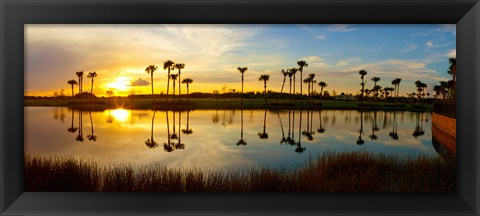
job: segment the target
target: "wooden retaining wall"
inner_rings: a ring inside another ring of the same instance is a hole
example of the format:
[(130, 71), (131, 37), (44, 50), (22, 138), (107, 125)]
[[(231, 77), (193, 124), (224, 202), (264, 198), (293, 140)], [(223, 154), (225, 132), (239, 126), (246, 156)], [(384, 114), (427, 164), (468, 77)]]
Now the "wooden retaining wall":
[(454, 154), (456, 153), (456, 119), (451, 117), (449, 117), (432, 112), (432, 132), (433, 138), (443, 145), (444, 146), (450, 151)]

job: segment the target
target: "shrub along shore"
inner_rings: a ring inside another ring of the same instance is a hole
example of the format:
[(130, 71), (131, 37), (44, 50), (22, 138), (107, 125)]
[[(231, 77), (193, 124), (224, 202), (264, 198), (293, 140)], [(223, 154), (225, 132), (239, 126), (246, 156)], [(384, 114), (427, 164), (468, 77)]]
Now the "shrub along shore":
[(155, 165), (136, 167), (130, 165), (102, 166), (92, 160), (74, 158), (73, 156), (41, 156), (25, 155), (25, 192), (52, 191), (125, 192), (269, 192), (366, 192), (455, 192), (455, 159), (443, 159), (439, 157), (431, 157), (421, 156), (417, 157), (377, 154), (362, 152), (346, 152), (342, 153), (328, 152), (307, 161), (304, 165), (296, 169), (273, 169), (266, 167), (251, 168), (246, 171), (206, 171), (198, 169), (187, 169), (171, 168), (160, 165)]
[(24, 100), (24, 106), (68, 107), (78, 109), (102, 110), (119, 108), (130, 109), (161, 109), (176, 110), (199, 109), (286, 109), (332, 109), (365, 110), (378, 110), (417, 111), (421, 112), (426, 111), (431, 111), (433, 106), (431, 104), (415, 103), (397, 103), (380, 101), (376, 102), (340, 101), (336, 100), (308, 101), (305, 99), (301, 101), (297, 99), (295, 102), (287, 99), (269, 99), (266, 105), (264, 99), (257, 98), (253, 99), (244, 99), (243, 105), (240, 98), (193, 98), (187, 99), (183, 98), (180, 102), (178, 98), (174, 101), (171, 97), (168, 102), (163, 98), (154, 100), (151, 98), (108, 98), (86, 99), (74, 99), (66, 98), (62, 99), (46, 98), (28, 98)]

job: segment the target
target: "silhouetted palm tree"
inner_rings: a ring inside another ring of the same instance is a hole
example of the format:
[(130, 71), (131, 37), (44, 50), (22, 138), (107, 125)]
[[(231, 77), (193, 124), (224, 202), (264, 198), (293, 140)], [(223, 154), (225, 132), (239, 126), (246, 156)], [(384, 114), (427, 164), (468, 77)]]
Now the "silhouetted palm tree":
[(314, 72), (313, 74), (312, 72), (310, 75), (309, 73), (310, 84), (311, 88), (310, 86), (310, 90), (308, 94), (311, 98), (312, 97), (314, 89), (314, 85), (316, 82), (316, 80), (314, 80), (315, 76)]
[(189, 78), (186, 78), (181, 81), (183, 82), (181, 83), (186, 84), (187, 88), (187, 101), (189, 101), (189, 86), (193, 81), (193, 80)]
[(321, 87), (320, 94), (320, 103), (321, 101), (323, 96), (323, 92), (324, 88), (326, 88), (328, 86), (325, 82), (321, 81), (317, 84)]
[(247, 143), (243, 138), (243, 107), (241, 110), (241, 137), (239, 141), (238, 140), (237, 145), (247, 145)]
[(264, 92), (265, 100), (265, 104), (267, 104), (267, 83), (269, 80), (269, 76), (270, 75), (264, 74), (259, 77), (259, 81), (263, 81), (264, 83)]
[(289, 102), (291, 102), (292, 96), (292, 79), (293, 73), (289, 70), (288, 69), (289, 83), (290, 87), (289, 90), (290, 88), (289, 93), (290, 95), (289, 100), (290, 98)]
[(249, 69), (246, 67), (239, 67), (237, 68), (241, 74), (242, 87), (242, 91), (241, 103), (243, 106), (243, 102), (244, 86), (244, 73)]
[[(293, 76), (293, 99), (295, 103), (296, 97), (295, 99), (296, 94), (295, 89), (295, 84), (296, 80), (295, 82), (296, 78), (295, 80), (296, 75), (295, 77), (296, 74), (299, 70), (296, 68), (291, 68), (290, 71), (291, 74), (292, 72)], [(300, 83), (302, 81), (301, 79)]]
[(91, 72), (86, 76), (91, 79), (92, 83), (91, 81), (91, 92), (93, 95), (93, 90), (94, 78), (97, 77), (97, 73), (95, 71)]
[(283, 81), (281, 90), (281, 94), (283, 93), (284, 85), (286, 80), (286, 76), (287, 77), (289, 73), (288, 70), (286, 70), (282, 69), (281, 72), (283, 76)]
[(77, 81), (72, 79), (73, 80), (70, 80), (67, 82), (70, 86), (71, 84), (72, 94), (72, 98), (74, 95), (74, 85), (78, 85), (78, 82)]
[(166, 101), (168, 101), (169, 89), (170, 77), (171, 79), (170, 75), (170, 71), (174, 69), (173, 66), (174, 66), (174, 62), (170, 60), (167, 60), (168, 61), (164, 62), (164, 65), (163, 66), (164, 70), (168, 70), (167, 81), (167, 94)]
[(179, 98), (180, 96), (179, 100), (181, 100), (181, 81), (180, 83), (181, 79), (181, 69), (184, 69), (185, 68), (185, 64), (181, 63), (176, 63), (174, 66), (174, 68), (178, 69), (178, 75), (179, 85), (178, 83), (179, 91)]
[(79, 83), (78, 81), (79, 85), (79, 93), (82, 93), (83, 85), (83, 74), (84, 74), (83, 70), (81, 71), (76, 72), (77, 77), (79, 78)]
[(158, 145), (154, 140), (153, 136), (154, 126), (154, 122), (156, 111), (155, 109), (152, 117), (151, 130), (151, 138), (149, 139), (147, 139), (146, 143), (145, 141), (146, 146), (150, 148), (154, 148), (158, 146)]
[(370, 79), (374, 82), (374, 86), (372, 90), (376, 91), (375, 92), (375, 100), (378, 96), (378, 93), (379, 89), (377, 87), (377, 82), (381, 80), (380, 79), (379, 77), (374, 77)]
[(152, 96), (154, 99), (155, 101), (154, 92), (154, 84), (153, 79), (154, 73), (158, 68), (157, 66), (153, 65), (148, 65), (150, 66), (146, 67), (145, 72), (146, 70), (147, 74), (150, 74), (151, 78), (151, 88)]
[(361, 76), (362, 82), (361, 84), (362, 88), (361, 93), (362, 91), (361, 96), (361, 102), (363, 102), (364, 98), (364, 88), (365, 84), (364, 77), (367, 73), (368, 72), (364, 70), (360, 70), (359, 73)]
[(268, 133), (266, 133), (266, 122), (267, 110), (265, 109), (263, 129), (263, 132), (259, 132), (258, 134), (261, 140), (262, 139), (268, 139)]
[(297, 64), (299, 67), (298, 71), (300, 71), (300, 75), (301, 77), (300, 77), (301, 97), (302, 95), (301, 99), (303, 98), (302, 83), (303, 76), (302, 76), (303, 72), (303, 68), (306, 67), (308, 67), (308, 65), (305, 61), (301, 60), (296, 62), (298, 63)]
[(71, 127), (67, 129), (68, 132), (73, 133), (77, 131), (78, 129), (79, 128), (75, 128), (74, 125), (74, 111), (76, 110), (72, 109), (72, 116), (71, 123)]
[(398, 101), (399, 87), (401, 80), (401, 78), (397, 78), (395, 79), (391, 82), (394, 86), (395, 87), (394, 90), (396, 93), (395, 92), (396, 97), (396, 101)]
[(175, 83), (177, 79), (177, 76), (179, 75), (175, 74), (171, 74), (171, 78), (173, 83), (173, 101), (175, 101)]
[(456, 93), (456, 58), (452, 58), (454, 57), (450, 58), (449, 59), (449, 65), (450, 63), (449, 70), (446, 72), (451, 75), (452, 75), (453, 83), (452, 94), (452, 98), (455, 99)]

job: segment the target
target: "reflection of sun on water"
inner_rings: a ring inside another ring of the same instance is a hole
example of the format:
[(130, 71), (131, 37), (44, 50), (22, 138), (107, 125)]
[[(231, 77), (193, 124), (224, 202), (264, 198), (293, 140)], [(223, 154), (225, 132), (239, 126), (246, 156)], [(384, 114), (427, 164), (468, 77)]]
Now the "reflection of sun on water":
[(128, 120), (129, 114), (127, 110), (123, 109), (116, 109), (111, 111), (111, 115), (117, 120), (121, 122), (126, 122)]

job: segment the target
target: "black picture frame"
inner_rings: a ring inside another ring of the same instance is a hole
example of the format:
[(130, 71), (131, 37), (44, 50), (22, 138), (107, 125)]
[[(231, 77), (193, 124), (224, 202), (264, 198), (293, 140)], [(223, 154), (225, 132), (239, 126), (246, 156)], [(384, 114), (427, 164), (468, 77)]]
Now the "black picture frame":
[[(367, 1), (353, 0), (329, 1), (285, 0), (233, 0), (229, 1), (209, 0), (144, 0), (140, 1), (126, 0), (77, 1), (73, 0), (30, 0), (26, 1), (0, 0), (1, 45), (0, 76), (0, 143), (0, 215), (196, 215), (476, 215), (480, 215), (479, 164), (479, 119), (480, 49), (480, 3), (476, 0), (429, 0), (425, 1), (413, 0), (397, 1), (375, 0)], [(39, 24), (43, 23), (73, 24), (108, 23), (163, 23), (167, 24), (182, 23), (327, 23), (423, 24), (430, 23), (457, 24), (457, 67), (459, 74), (457, 81), (457, 193), (31, 193), (23, 192), (23, 110), (24, 62), (24, 24)]]

